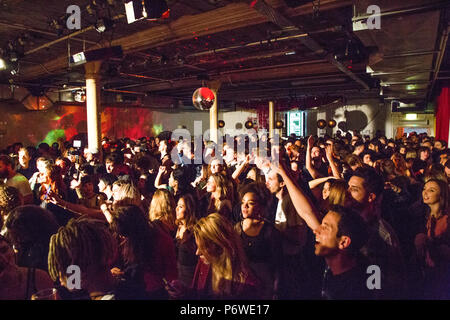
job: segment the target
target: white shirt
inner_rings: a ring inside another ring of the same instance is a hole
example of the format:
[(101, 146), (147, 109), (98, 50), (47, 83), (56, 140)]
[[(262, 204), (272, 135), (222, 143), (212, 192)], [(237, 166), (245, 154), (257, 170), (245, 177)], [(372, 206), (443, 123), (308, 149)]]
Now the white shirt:
[(286, 224), (287, 222), (286, 216), (282, 209), (282, 200), (279, 200), (278, 202), (276, 214), (275, 219), (275, 224), (277, 228), (277, 229), (282, 230), (286, 228)]

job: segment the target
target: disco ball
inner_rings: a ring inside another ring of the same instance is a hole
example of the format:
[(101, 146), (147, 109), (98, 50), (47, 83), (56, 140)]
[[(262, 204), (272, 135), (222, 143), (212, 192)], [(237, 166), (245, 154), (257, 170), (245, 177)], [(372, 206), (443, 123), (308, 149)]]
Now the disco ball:
[(215, 101), (215, 97), (214, 92), (210, 89), (206, 87), (201, 87), (196, 90), (193, 95), (192, 99), (194, 107), (198, 109), (203, 111), (205, 110), (209, 110), (213, 105)]

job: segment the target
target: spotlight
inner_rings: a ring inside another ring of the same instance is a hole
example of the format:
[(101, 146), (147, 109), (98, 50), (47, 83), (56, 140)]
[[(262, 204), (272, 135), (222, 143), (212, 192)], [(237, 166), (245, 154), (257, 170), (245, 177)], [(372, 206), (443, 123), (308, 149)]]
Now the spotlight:
[(317, 121), (317, 127), (320, 129), (324, 129), (326, 127), (327, 123), (325, 120), (321, 119)]
[(97, 32), (102, 33), (111, 29), (114, 25), (113, 21), (105, 18), (98, 20), (95, 25), (95, 28)]
[(75, 66), (83, 64), (87, 62), (94, 61), (105, 60), (111, 58), (122, 58), (123, 54), (122, 47), (120, 46), (115, 46), (99, 49), (83, 52), (78, 53), (70, 57), (70, 63), (69, 61), (70, 66)]
[(336, 122), (333, 118), (332, 120), (329, 120), (328, 123), (328, 127), (333, 128), (335, 127), (337, 123)]
[(103, 19), (99, 19), (95, 25), (95, 28), (97, 32), (101, 33), (105, 31), (106, 31), (106, 27)]
[(0, 58), (0, 70), (5, 70), (7, 67), (5, 60), (2, 58)]
[(248, 129), (250, 129), (254, 127), (254, 125), (252, 121), (250, 120), (249, 120), (245, 122), (245, 127)]
[(279, 120), (277, 120), (275, 124), (275, 128), (278, 129), (282, 129), (284, 125), (283, 121)]
[(133, 0), (125, 3), (125, 8), (128, 24), (144, 19), (158, 19), (162, 17), (165, 18), (167, 17), (169, 9), (165, 0)]

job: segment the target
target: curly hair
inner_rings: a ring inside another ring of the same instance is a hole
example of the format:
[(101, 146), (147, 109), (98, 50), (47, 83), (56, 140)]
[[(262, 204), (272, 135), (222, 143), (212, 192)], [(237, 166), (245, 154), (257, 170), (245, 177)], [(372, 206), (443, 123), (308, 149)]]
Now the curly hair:
[(2, 216), (2, 218), (9, 214), (13, 209), (23, 204), (22, 197), (18, 189), (15, 188), (1, 183), (0, 188), (0, 213)]
[(79, 266), (87, 281), (89, 281), (90, 276), (95, 276), (99, 273), (110, 268), (117, 256), (117, 243), (107, 224), (99, 220), (81, 217), (77, 219), (70, 219), (66, 226), (59, 228), (58, 232), (50, 238), (48, 261), (48, 270), (51, 277), (54, 281), (65, 275), (67, 268), (71, 265), (75, 265)]

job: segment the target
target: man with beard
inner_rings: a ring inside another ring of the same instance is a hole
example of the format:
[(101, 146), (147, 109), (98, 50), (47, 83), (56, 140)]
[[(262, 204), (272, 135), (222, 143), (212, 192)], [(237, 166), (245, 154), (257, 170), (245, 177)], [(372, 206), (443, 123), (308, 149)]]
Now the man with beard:
[(21, 174), (16, 172), (13, 168), (13, 161), (9, 156), (5, 155), (0, 155), (0, 177), (6, 185), (14, 187), (19, 190), (23, 199), (23, 204), (32, 204), (33, 200), (33, 194), (29, 183), (27, 178)]

